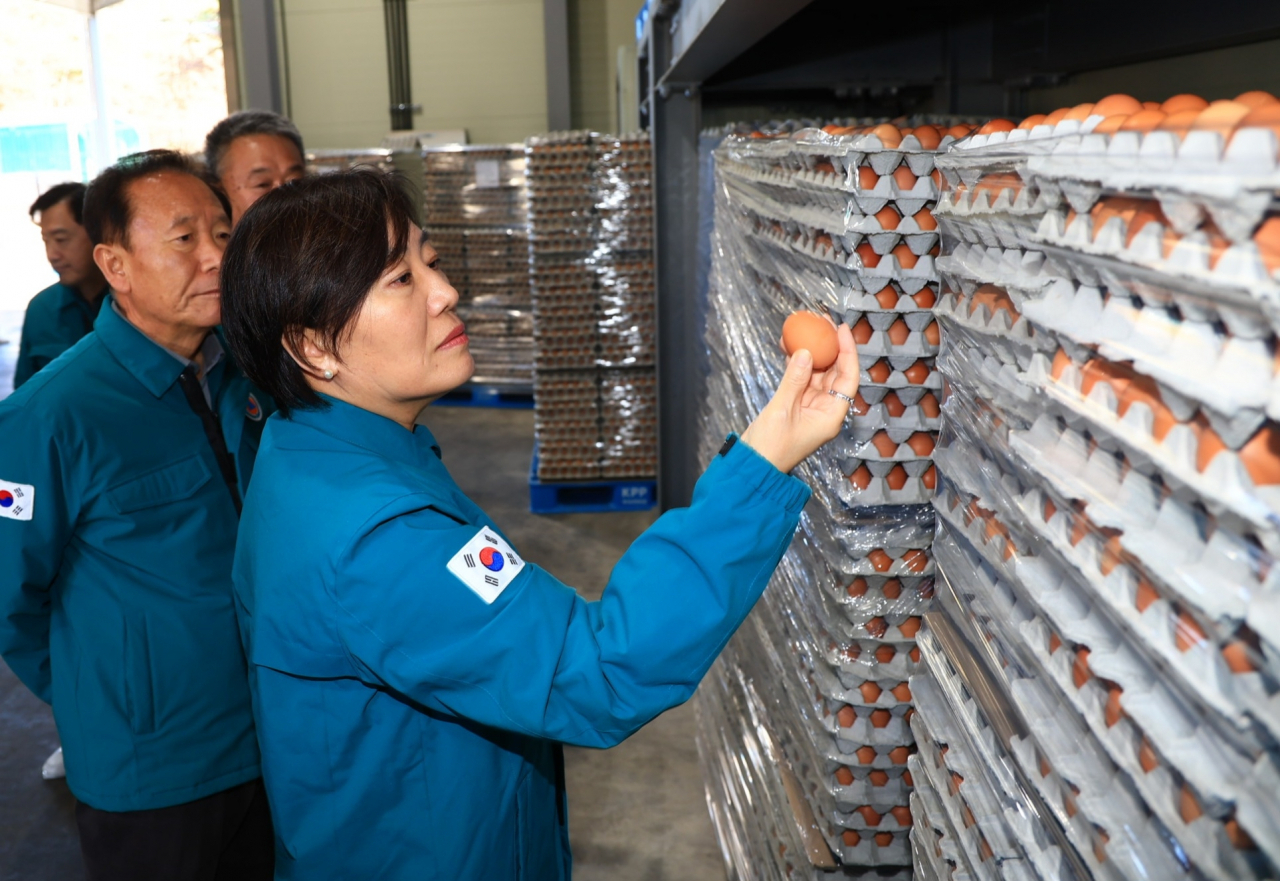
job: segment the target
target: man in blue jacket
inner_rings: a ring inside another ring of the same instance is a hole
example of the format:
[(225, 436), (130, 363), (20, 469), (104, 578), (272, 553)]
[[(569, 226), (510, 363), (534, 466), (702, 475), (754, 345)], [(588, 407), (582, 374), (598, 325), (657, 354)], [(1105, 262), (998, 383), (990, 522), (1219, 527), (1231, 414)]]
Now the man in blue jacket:
[(51, 703), (64, 748), (68, 783), (78, 800), (77, 819), (89, 879), (263, 879), (272, 877), (272, 830), (262, 785), (246, 670), (233, 607), (231, 569), (239, 513), (270, 402), (247, 381), (221, 345), (219, 270), (231, 224), (219, 200), (185, 157), (166, 150), (128, 156), (89, 185), (84, 221), (95, 246), (94, 257), (112, 290), (91, 333), (0, 405), (0, 549), (8, 562), (0, 576), (0, 655), (36, 695)]
[(82, 224), (83, 203), (86, 187), (83, 183), (70, 182), (56, 185), (45, 192), (30, 206), (29, 213), (40, 227), (48, 261), (59, 277), (59, 281), (39, 292), (29, 303), (24, 322), (14, 378), (15, 389), (92, 330), (106, 287), (106, 281), (93, 259), (93, 244)]

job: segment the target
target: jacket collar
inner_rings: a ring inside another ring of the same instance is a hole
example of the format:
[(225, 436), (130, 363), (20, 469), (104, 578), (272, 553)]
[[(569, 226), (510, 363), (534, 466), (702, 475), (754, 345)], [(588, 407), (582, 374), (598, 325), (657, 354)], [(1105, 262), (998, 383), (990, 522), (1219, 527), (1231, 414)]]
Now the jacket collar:
[(94, 330), (103, 343), (119, 363), (134, 376), (157, 398), (161, 397), (176, 381), (186, 365), (172, 353), (149, 338), (118, 313), (111, 302), (105, 300), (94, 325)]
[(424, 425), (416, 425), (412, 433), (395, 421), (327, 395), (322, 395), (326, 408), (293, 409), (288, 418), (291, 422), (313, 428), (331, 436), (397, 462), (415, 465), (441, 457), (441, 451), (432, 433)]

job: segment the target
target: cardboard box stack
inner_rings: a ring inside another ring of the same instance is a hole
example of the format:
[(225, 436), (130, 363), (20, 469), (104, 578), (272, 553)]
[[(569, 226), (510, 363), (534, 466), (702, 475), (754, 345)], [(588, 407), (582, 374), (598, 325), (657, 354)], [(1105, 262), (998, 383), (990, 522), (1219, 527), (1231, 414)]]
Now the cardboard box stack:
[(656, 472), (656, 391), (654, 373), (654, 306), (651, 161), (646, 135), (620, 137), (568, 131), (530, 140), (527, 146), (530, 202), (528, 263), (532, 278), (536, 351), (535, 398), (540, 480), (591, 480), (653, 476)]
[(523, 145), (477, 145), (433, 148), (423, 150), (425, 224), (429, 236), (442, 259), (442, 265), (459, 294), (459, 314), (466, 322), (477, 369), (472, 381), (479, 384), (529, 386), (532, 382), (533, 346), (532, 314), (527, 241), (528, 199), (525, 177), (525, 159)]

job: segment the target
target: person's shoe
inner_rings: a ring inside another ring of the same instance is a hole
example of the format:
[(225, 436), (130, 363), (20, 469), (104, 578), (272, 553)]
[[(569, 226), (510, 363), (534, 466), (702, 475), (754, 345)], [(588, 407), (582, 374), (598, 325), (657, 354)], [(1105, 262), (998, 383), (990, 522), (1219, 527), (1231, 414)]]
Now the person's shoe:
[(63, 751), (60, 746), (46, 761), (41, 770), (42, 778), (46, 780), (51, 780), (65, 778), (65, 769)]

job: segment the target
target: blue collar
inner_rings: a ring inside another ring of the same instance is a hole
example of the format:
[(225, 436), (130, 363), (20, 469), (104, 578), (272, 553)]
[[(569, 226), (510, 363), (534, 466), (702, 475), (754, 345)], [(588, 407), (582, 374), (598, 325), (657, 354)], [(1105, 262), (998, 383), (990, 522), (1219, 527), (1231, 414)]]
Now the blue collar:
[(104, 302), (94, 325), (94, 330), (103, 343), (119, 363), (142, 383), (155, 397), (160, 398), (176, 382), (186, 365), (172, 353), (149, 338), (118, 313), (111, 303)]
[(320, 408), (294, 409), (287, 418), (292, 422), (315, 429), (343, 441), (368, 450), (382, 457), (407, 464), (420, 465), (429, 456), (437, 460), (441, 458), (441, 451), (433, 435), (425, 426), (416, 425), (412, 433), (391, 419), (323, 394), (321, 398), (328, 405)]

